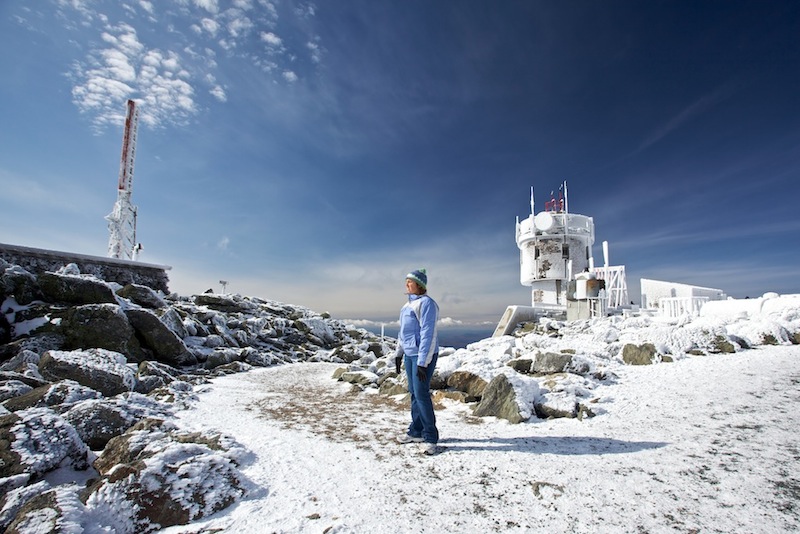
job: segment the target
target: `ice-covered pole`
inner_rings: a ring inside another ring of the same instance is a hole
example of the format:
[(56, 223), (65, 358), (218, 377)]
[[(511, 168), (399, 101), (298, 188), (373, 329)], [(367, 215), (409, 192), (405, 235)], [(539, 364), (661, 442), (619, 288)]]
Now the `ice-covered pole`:
[(117, 258), (135, 260), (139, 247), (136, 242), (136, 207), (132, 205), (131, 200), (138, 122), (138, 110), (133, 100), (128, 100), (119, 170), (117, 198), (112, 213), (107, 216), (109, 232), (108, 257)]

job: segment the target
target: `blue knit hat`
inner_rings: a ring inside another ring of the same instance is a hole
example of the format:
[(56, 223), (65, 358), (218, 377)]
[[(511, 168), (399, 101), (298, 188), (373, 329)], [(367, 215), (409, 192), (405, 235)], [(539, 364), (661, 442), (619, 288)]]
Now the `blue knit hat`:
[(409, 273), (405, 278), (412, 280), (418, 284), (422, 289), (426, 289), (427, 283), (427, 278), (426, 269), (422, 268), (422, 269), (415, 270)]

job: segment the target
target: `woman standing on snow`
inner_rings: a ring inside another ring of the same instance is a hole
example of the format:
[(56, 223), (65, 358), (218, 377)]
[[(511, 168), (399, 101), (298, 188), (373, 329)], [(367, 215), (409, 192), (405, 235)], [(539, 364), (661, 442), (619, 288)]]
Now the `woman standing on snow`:
[(438, 305), (427, 293), (427, 276), (425, 268), (410, 272), (406, 277), (406, 291), (408, 295), (408, 302), (401, 308), (397, 350), (395, 356), (398, 369), (401, 357), (404, 358), (409, 391), (411, 396), (411, 420), (407, 433), (398, 437), (399, 443), (422, 443), (422, 453), (429, 455), (435, 454), (439, 437), (430, 390), (430, 384), (438, 358), (438, 347), (437, 324), (439, 312)]

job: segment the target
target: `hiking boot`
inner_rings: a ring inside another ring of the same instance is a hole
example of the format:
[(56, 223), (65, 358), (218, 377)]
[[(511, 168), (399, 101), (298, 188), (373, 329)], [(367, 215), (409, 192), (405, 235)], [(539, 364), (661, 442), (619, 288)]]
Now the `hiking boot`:
[(434, 443), (432, 443), (427, 442), (422, 444), (420, 449), (422, 453), (422, 454), (430, 456), (436, 454), (437, 450), (437, 445)]
[(418, 443), (423, 442), (423, 437), (418, 437), (412, 436), (408, 434), (404, 434), (397, 437), (397, 442), (401, 444)]

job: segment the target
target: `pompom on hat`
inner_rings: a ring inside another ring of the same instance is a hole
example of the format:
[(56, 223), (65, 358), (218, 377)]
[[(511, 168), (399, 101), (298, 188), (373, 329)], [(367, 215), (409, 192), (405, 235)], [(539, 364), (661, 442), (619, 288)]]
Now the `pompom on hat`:
[(417, 270), (411, 271), (408, 275), (407, 273), (406, 279), (410, 279), (419, 285), (423, 289), (427, 289), (427, 278), (426, 269), (422, 268)]

